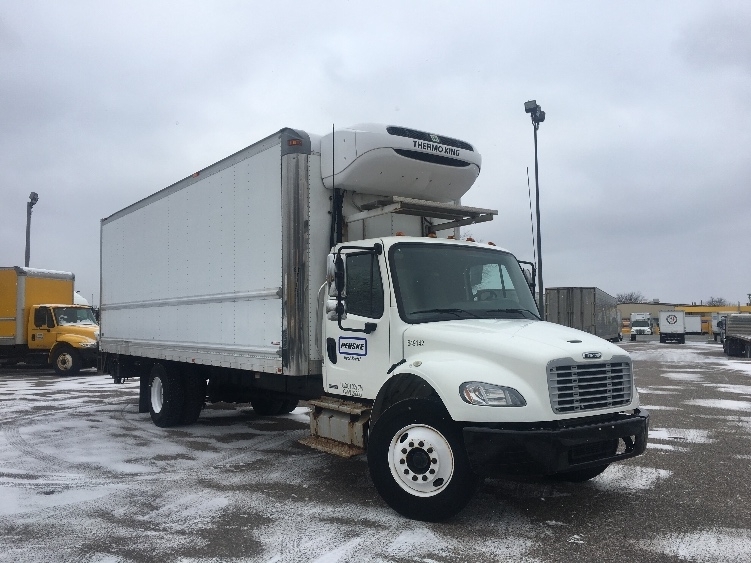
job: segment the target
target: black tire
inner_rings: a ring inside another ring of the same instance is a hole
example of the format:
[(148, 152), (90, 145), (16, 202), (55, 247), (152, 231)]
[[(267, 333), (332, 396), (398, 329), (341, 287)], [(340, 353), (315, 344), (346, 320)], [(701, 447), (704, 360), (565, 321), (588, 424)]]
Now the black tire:
[(635, 334), (631, 334), (630, 337), (630, 341), (636, 341), (636, 336)]
[(685, 335), (681, 335), (680, 339), (680, 343), (683, 344), (685, 344)]
[(164, 428), (170, 427), (180, 424), (183, 418), (185, 399), (185, 389), (184, 382), (175, 371), (165, 364), (157, 363), (151, 368), (149, 390), (149, 410), (152, 420), (156, 426)]
[(664, 335), (661, 334), (659, 338), (660, 343), (665, 343), (665, 339)]
[(251, 399), (251, 405), (256, 413), (261, 416), (275, 416), (289, 412), (284, 410), (287, 402), (283, 399), (273, 398), (266, 396), (258, 396)]
[(199, 417), (205, 403), (207, 385), (205, 379), (197, 375), (191, 374), (186, 376), (184, 380), (185, 386), (185, 393), (183, 409), (181, 420), (181, 424), (193, 424)]
[(405, 517), (421, 521), (436, 522), (450, 518), (463, 509), (470, 500), (482, 480), (472, 472), (464, 447), (460, 429), (439, 402), (422, 399), (408, 399), (395, 404), (382, 413), (370, 431), (367, 456), (371, 477), (380, 495), (390, 507)]
[(79, 352), (69, 346), (61, 346), (54, 352), (52, 359), (52, 364), (56, 373), (61, 376), (66, 375), (75, 375), (81, 370), (81, 358)]

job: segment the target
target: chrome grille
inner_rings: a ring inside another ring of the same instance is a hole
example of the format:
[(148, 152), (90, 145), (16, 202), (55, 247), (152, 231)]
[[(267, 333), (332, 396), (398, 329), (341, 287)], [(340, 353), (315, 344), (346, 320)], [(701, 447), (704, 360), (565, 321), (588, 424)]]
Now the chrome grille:
[(614, 358), (612, 362), (571, 364), (571, 359), (549, 363), (547, 376), (551, 407), (555, 413), (564, 413), (605, 409), (629, 404), (632, 399), (633, 378), (630, 361), (624, 358)]

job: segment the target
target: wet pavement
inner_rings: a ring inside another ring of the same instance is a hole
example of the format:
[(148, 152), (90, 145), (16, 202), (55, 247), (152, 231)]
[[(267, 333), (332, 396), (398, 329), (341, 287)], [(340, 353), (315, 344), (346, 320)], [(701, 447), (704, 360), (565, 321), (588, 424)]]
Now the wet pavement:
[(544, 479), (487, 480), (465, 510), (447, 523), (429, 524), (403, 519), (384, 504), (372, 486), (364, 456), (346, 460), (310, 450), (296, 442), (307, 434), (306, 407), (275, 418), (257, 417), (249, 405), (209, 405), (195, 425), (163, 430), (152, 425), (149, 415), (137, 413), (138, 380), (115, 386), (110, 378), (91, 372), (60, 379), (51, 370), (0, 368), (0, 561), (139, 561), (378, 562), (519, 561), (540, 562), (669, 561), (746, 562), (751, 560), (751, 360), (726, 359), (719, 344), (692, 336), (686, 344), (661, 344), (655, 340), (624, 341), (621, 346), (633, 355), (642, 404), (651, 412), (650, 444), (645, 455), (611, 467), (591, 482), (573, 485)]

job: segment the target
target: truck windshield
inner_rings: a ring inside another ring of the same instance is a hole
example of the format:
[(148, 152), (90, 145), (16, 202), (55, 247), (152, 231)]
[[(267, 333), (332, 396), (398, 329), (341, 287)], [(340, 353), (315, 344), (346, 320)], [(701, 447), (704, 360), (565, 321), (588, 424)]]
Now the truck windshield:
[(97, 325), (91, 308), (83, 307), (60, 307), (54, 309), (57, 324), (61, 326), (68, 325)]
[(511, 254), (498, 250), (443, 244), (403, 243), (392, 247), (389, 258), (394, 280), (398, 309), (402, 319), (410, 323), (419, 323), (457, 319), (488, 318), (519, 319), (539, 319), (538, 310), (518, 262)]
[(650, 326), (648, 321), (644, 320), (635, 320), (630, 324), (634, 327), (648, 327)]

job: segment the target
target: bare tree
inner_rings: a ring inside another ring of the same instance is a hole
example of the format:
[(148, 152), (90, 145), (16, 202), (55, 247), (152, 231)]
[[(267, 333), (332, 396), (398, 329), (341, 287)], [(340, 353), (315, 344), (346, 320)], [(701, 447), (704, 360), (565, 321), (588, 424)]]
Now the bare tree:
[(707, 307), (708, 306), (725, 306), (729, 305), (729, 303), (725, 298), (719, 297), (710, 297), (706, 302)]
[(617, 301), (619, 304), (628, 303), (645, 303), (647, 300), (641, 292), (635, 291), (619, 293), (616, 296)]

